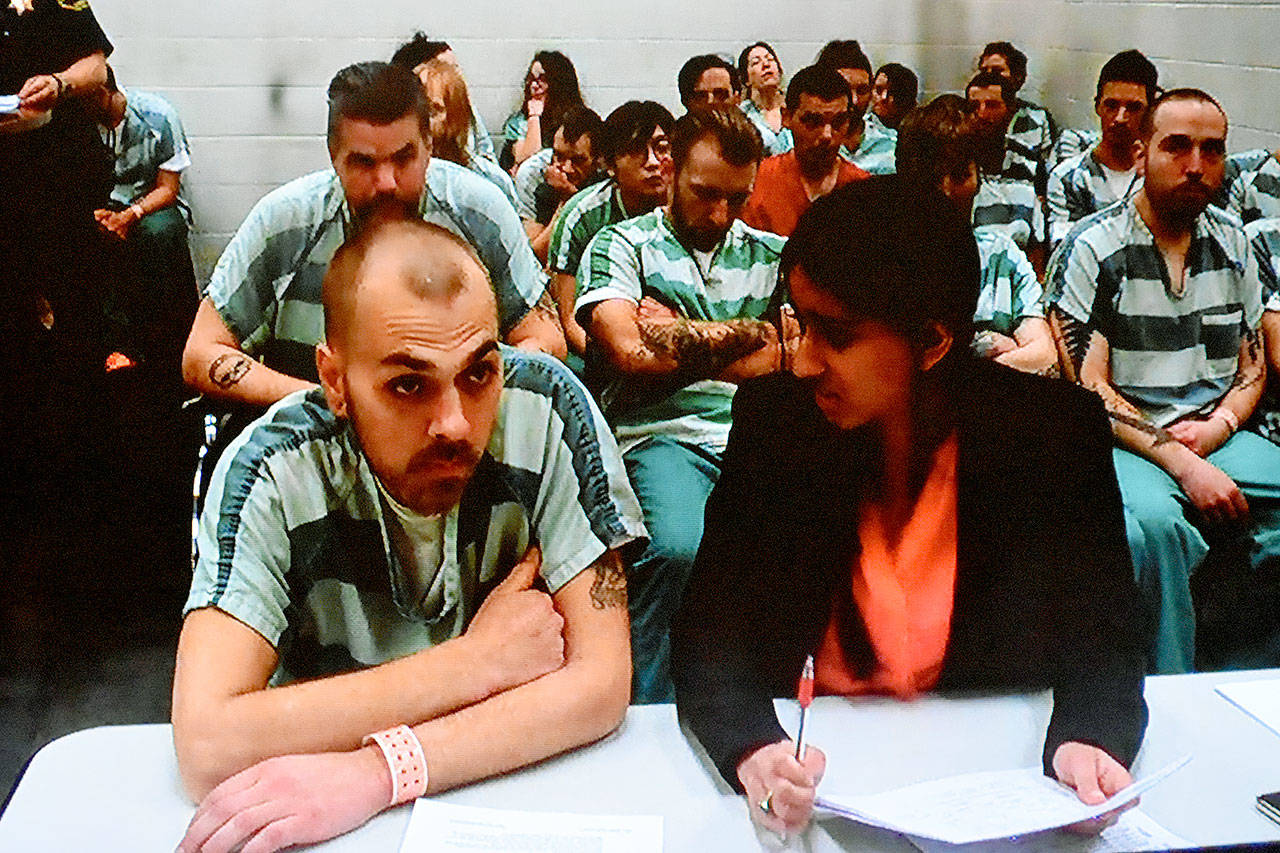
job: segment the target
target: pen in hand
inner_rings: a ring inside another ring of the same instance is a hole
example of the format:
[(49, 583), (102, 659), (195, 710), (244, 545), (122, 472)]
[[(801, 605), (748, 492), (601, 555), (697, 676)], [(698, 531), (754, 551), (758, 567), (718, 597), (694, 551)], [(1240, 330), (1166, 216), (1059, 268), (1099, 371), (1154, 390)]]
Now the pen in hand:
[(798, 732), (795, 758), (799, 761), (803, 761), (806, 753), (805, 731), (808, 713), (813, 698), (814, 682), (814, 658), (810, 654), (806, 659), (798, 686), (797, 697), (801, 711)]

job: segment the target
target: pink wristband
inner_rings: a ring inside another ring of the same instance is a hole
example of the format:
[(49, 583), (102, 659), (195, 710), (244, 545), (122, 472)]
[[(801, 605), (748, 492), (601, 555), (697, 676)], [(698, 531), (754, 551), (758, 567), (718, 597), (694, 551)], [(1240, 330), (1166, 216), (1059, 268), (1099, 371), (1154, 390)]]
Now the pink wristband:
[(1232, 432), (1238, 431), (1240, 424), (1239, 419), (1234, 412), (1226, 408), (1217, 408), (1210, 415), (1211, 418), (1217, 418), (1225, 422), (1229, 427)]
[(417, 798), (426, 793), (428, 778), (425, 756), (418, 738), (408, 726), (401, 725), (368, 735), (362, 740), (362, 746), (366, 746), (371, 742), (376, 743), (382, 752), (391, 774), (393, 783), (390, 805), (394, 806)]

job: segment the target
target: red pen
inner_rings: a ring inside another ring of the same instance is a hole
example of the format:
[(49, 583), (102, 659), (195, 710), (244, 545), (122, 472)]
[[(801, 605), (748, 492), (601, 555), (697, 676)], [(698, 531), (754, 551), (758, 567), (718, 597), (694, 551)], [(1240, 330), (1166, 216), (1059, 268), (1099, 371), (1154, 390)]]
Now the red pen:
[(801, 710), (795, 758), (799, 761), (803, 761), (806, 752), (805, 729), (809, 708), (813, 699), (814, 683), (814, 658), (810, 654), (806, 659), (798, 685), (798, 702)]

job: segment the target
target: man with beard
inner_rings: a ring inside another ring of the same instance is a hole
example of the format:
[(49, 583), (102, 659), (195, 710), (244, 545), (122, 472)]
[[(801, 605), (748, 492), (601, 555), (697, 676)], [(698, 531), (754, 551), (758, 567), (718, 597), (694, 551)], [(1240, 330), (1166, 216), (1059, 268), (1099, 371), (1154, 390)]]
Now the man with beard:
[(765, 159), (761, 165), (754, 189), (742, 216), (744, 222), (758, 229), (789, 237), (802, 213), (818, 198), (851, 181), (868, 176), (866, 172), (839, 156), (840, 145), (851, 120), (851, 99), (846, 81), (834, 69), (816, 65), (802, 69), (793, 76), (788, 87), (783, 116), (784, 125), (792, 131), (794, 146), (791, 151)]
[(1049, 272), (1050, 302), (1064, 368), (1084, 386), (1097, 392), (1106, 404), (1117, 443), (1113, 457), (1125, 505), (1127, 533), (1136, 576), (1154, 628), (1148, 665), (1159, 673), (1191, 671), (1195, 662), (1195, 623), (1189, 581), (1208, 551), (1207, 540), (1235, 534), (1252, 538), (1243, 544), (1256, 568), (1280, 557), (1280, 449), (1256, 434), (1237, 430), (1252, 415), (1265, 385), (1262, 294), (1257, 263), (1238, 220), (1210, 204), (1222, 181), (1228, 120), (1217, 101), (1196, 89), (1175, 89), (1155, 100), (1142, 121), (1137, 169), (1145, 184), (1134, 196), (1082, 220), (1056, 250)]
[(1138, 50), (1127, 50), (1110, 58), (1100, 71), (1095, 98), (1095, 110), (1100, 120), (1102, 133), (1100, 141), (1090, 149), (1057, 165), (1050, 175), (1047, 194), (1050, 243), (1056, 245), (1066, 234), (1073, 223), (1124, 198), (1138, 188), (1134, 148), (1142, 118), (1158, 89), (1158, 73), (1154, 65)]
[(1016, 89), (1007, 78), (993, 72), (982, 71), (968, 82), (965, 93), (978, 135), (978, 165), (981, 175), (981, 186), (974, 202), (973, 219), (975, 227), (992, 229), (1010, 238), (1028, 255), (1037, 271), (1044, 269), (1044, 215), (1041, 200), (1030, 176), (1024, 176), (1017, 170), (1010, 172), (1006, 167), (1006, 134), (1016, 103)]
[(606, 423), (586, 391), (557, 360), (500, 346), (495, 298), (484, 267), (464, 239), (417, 218), (371, 223), (338, 251), (323, 281), (324, 341), (314, 349), (322, 388), (290, 394), (241, 434), (216, 468), (199, 533), (199, 552), (178, 649), (173, 708), (175, 749), (186, 790), (200, 804), (179, 850), (279, 849), (319, 841), (356, 827), (384, 808), (532, 763), (602, 737), (618, 725), (628, 704), (629, 672), (624, 547), (644, 539), (640, 510)]
[(407, 68), (380, 62), (354, 64), (337, 73), (329, 87), (328, 147), (333, 168), (299, 178), (265, 196), (252, 210), (220, 258), (195, 318), (183, 356), (183, 376), (192, 387), (213, 397), (262, 407), (318, 382), (312, 349), (323, 337), (320, 285), (329, 262), (345, 237), (381, 208), (409, 212), (453, 231), (475, 247), (497, 290), (501, 338), (519, 347), (564, 355), (564, 341), (553, 313), (534, 308), (545, 293), (545, 279), (514, 210), (494, 184), (462, 167), (431, 156), (429, 103), (418, 78)]
[(759, 133), (740, 109), (694, 109), (676, 121), (672, 141), (675, 181), (671, 205), (602, 230), (589, 244), (581, 269), (577, 316), (610, 373), (604, 404), (642, 508), (652, 542), (629, 571), (634, 702), (673, 701), (669, 669), (669, 630), (701, 538), (703, 507), (715, 480), (729, 431), (732, 399), (739, 380), (779, 370), (784, 358), (780, 338), (791, 345), (799, 332), (787, 311), (777, 326), (764, 318), (776, 300), (777, 274), (783, 238), (751, 228), (738, 219), (750, 196), (763, 148)]

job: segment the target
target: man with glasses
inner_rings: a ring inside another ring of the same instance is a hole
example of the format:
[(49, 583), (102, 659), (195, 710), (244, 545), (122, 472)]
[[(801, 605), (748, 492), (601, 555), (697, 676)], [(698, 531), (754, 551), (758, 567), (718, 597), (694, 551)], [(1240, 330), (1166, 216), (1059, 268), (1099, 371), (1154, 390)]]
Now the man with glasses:
[(590, 243), (579, 272), (582, 293), (577, 302), (577, 318), (602, 356), (610, 381), (604, 392), (605, 413), (618, 438), (629, 476), (638, 496), (652, 540), (629, 572), (633, 667), (633, 703), (674, 700), (669, 670), (669, 625), (678, 607), (701, 537), (704, 502), (715, 482), (729, 430), (732, 401), (737, 381), (777, 370), (782, 362), (781, 337), (790, 344), (799, 333), (792, 320), (783, 321), (784, 335), (765, 317), (774, 301), (783, 237), (755, 230), (738, 220), (752, 190), (763, 148), (759, 132), (738, 108), (694, 109), (676, 121), (672, 141), (675, 181), (671, 205), (602, 230)]
[(559, 305), (561, 319), (571, 354), (570, 363), (585, 352), (586, 333), (573, 317), (579, 264), (589, 242), (603, 228), (650, 211), (668, 201), (672, 177), (671, 153), (669, 136), (676, 120), (664, 106), (652, 101), (628, 101), (610, 113), (597, 135), (598, 150), (610, 179), (587, 187), (568, 200), (555, 221), (548, 250), (548, 266), (552, 274), (551, 290)]
[(803, 212), (818, 198), (847, 183), (868, 176), (866, 172), (839, 156), (840, 145), (851, 120), (851, 99), (846, 81), (833, 68), (811, 65), (794, 75), (789, 86), (783, 111), (784, 125), (791, 130), (794, 142), (793, 150), (766, 159), (761, 165), (751, 197), (742, 215), (743, 221), (756, 228), (789, 237)]

